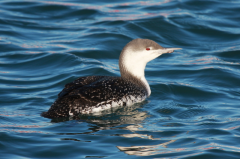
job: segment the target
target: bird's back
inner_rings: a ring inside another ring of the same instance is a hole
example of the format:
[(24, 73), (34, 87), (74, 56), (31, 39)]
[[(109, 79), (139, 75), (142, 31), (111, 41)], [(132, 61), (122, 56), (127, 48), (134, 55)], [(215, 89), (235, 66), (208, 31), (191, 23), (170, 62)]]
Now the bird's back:
[(145, 88), (138, 84), (130, 80), (125, 79), (121, 77), (103, 76), (90, 76), (86, 77), (81, 77), (70, 83), (66, 84), (64, 89), (58, 94), (58, 99), (55, 101), (47, 112), (42, 113), (42, 116), (50, 118), (74, 116), (81, 114), (88, 114), (97, 112), (114, 107), (119, 106), (124, 106), (131, 105), (135, 103), (143, 101), (147, 96), (147, 92)]

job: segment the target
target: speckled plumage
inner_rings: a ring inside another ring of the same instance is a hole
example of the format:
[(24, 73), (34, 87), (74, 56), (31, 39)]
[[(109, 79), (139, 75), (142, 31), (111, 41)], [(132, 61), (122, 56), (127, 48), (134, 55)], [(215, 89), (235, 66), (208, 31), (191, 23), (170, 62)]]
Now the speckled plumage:
[(121, 74), (121, 77), (99, 76), (95, 76), (81, 77), (74, 81), (65, 85), (65, 87), (58, 95), (58, 99), (55, 101), (47, 112), (42, 113), (42, 116), (49, 118), (56, 118), (61, 117), (76, 116), (80, 114), (88, 114), (102, 111), (103, 110), (118, 106), (124, 106), (131, 105), (135, 103), (140, 102), (146, 99), (151, 93), (150, 86), (145, 78), (144, 71), (146, 64), (150, 61), (165, 53), (170, 53), (179, 48), (164, 48), (159, 45), (155, 42), (151, 40), (145, 39), (134, 39), (125, 46), (122, 51), (119, 58), (119, 66)]
[(81, 77), (74, 81), (65, 85), (65, 88), (59, 93), (58, 98), (52, 105), (48, 112), (43, 112), (42, 116), (50, 118), (65, 117), (72, 115), (75, 116), (81, 114), (87, 114), (92, 113), (113, 107), (118, 106), (124, 106), (131, 105), (134, 103), (143, 101), (147, 96), (147, 90), (143, 87), (141, 83), (133, 83), (132, 81), (121, 78), (123, 77), (99, 76), (89, 76), (87, 77)]

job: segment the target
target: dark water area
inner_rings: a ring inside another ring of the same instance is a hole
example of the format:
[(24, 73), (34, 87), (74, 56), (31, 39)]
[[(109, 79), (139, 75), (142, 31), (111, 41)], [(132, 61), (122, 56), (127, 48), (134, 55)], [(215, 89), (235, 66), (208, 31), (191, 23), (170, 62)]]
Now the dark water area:
[[(225, 159), (240, 158), (240, 43), (240, 0), (155, 0), (143, 1), (117, 0), (113, 1), (107, 0), (98, 1), (68, 0), (51, 1), (47, 0), (0, 0), (0, 7), (0, 150), (1, 158), (150, 158)], [(152, 39), (164, 47), (172, 47), (183, 48), (171, 54), (163, 55), (148, 63), (144, 74), (150, 85), (152, 92), (151, 96), (141, 103), (104, 112), (100, 115), (84, 115), (78, 121), (70, 118), (62, 119), (49, 119), (41, 117), (41, 113), (48, 110), (65, 84), (81, 76), (99, 75), (120, 76), (118, 60), (121, 49), (130, 41), (136, 38)]]

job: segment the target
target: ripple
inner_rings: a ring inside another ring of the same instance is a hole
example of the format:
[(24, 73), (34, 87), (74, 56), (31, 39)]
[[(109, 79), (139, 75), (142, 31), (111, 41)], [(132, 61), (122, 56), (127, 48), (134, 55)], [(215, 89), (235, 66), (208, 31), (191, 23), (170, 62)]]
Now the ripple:
[[(138, 157), (145, 158), (239, 158), (239, 134), (240, 128), (239, 101), (240, 97), (239, 80), (240, 41), (239, 36), (239, 1), (233, 0), (225, 2), (213, 0), (205, 1), (193, 1), (189, 0), (179, 1), (165, 0), (131, 1), (110, 1), (106, 0), (93, 2), (79, 1), (49, 1), (44, 0), (36, 1), (31, 0), (15, 1), (4, 0), (0, 2), (1, 7), (0, 28), (0, 102), (0, 123), (1, 139), (0, 148), (5, 153), (1, 155), (5, 158), (101, 158), (134, 158)], [(76, 118), (66, 118), (49, 120), (40, 116), (41, 112), (47, 111), (65, 84), (81, 76), (100, 75), (119, 76), (118, 60), (121, 49), (133, 38), (146, 38), (154, 40), (164, 47), (178, 47), (183, 49), (168, 55), (164, 55), (148, 63), (145, 74), (152, 90), (151, 96), (144, 102), (128, 107), (122, 107), (105, 111), (96, 115), (83, 115)]]

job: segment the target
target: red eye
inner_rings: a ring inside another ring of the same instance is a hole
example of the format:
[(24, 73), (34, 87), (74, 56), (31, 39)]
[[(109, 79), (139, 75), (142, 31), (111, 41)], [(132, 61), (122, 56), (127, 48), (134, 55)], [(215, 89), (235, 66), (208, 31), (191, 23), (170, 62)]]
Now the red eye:
[(149, 49), (151, 48), (146, 48), (147, 51), (151, 50)]

